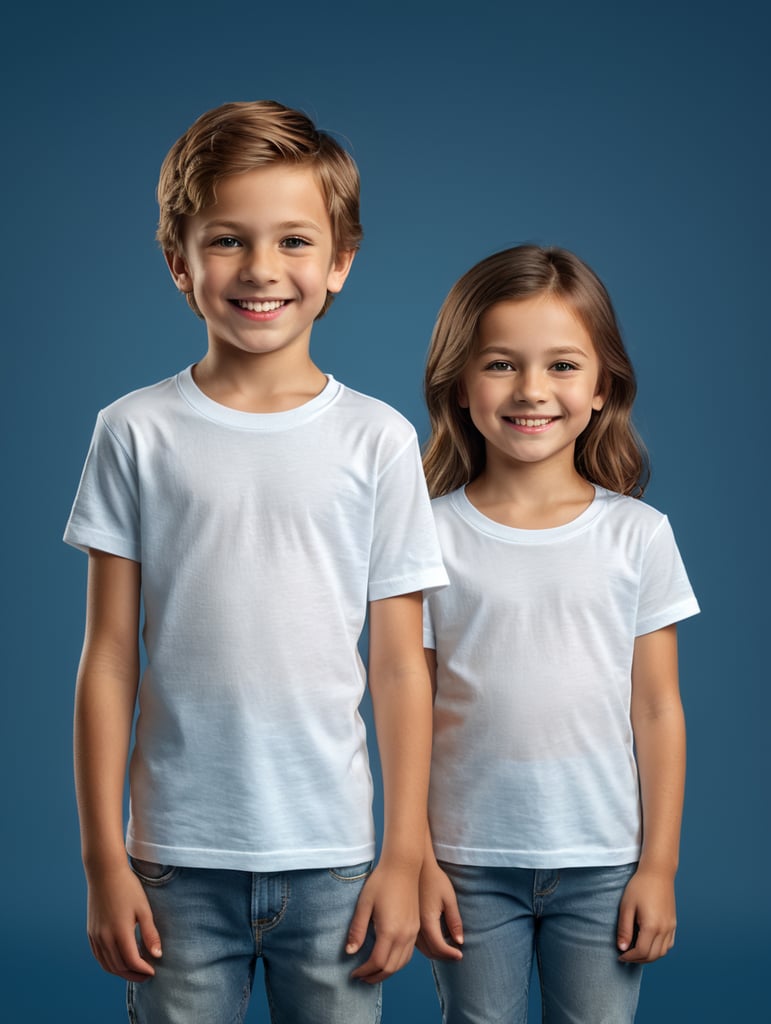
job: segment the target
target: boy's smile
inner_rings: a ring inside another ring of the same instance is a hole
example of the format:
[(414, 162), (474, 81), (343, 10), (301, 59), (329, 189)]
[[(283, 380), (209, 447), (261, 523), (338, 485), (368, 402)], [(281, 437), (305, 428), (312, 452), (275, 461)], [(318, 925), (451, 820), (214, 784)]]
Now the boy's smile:
[(207, 326), (210, 352), (219, 357), (237, 352), (268, 356), (278, 353), (307, 359), (312, 324), (325, 302), (328, 292), (340, 292), (352, 262), (353, 252), (334, 253), (330, 219), (317, 178), (309, 167), (274, 164), (224, 178), (216, 186), (216, 202), (188, 219), (183, 240), (183, 252), (166, 254), (176, 284), (183, 292), (192, 292)]
[(507, 462), (536, 464), (564, 456), (572, 467), (575, 441), (590, 422), (593, 411), (601, 409), (604, 401), (599, 389), (600, 365), (590, 336), (567, 305), (545, 294), (528, 299), (496, 303), (480, 319), (475, 353), (463, 374), (459, 396), (461, 405), (468, 408), (473, 422), (485, 439), (488, 461), (503, 456)]

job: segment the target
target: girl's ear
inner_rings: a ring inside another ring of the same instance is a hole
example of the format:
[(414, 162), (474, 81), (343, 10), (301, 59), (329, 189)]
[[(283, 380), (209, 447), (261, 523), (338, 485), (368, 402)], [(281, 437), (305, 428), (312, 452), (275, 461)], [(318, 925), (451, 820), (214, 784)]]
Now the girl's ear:
[(591, 404), (594, 411), (600, 411), (603, 407), (607, 399), (610, 388), (610, 382), (606, 373), (602, 372), (599, 377), (595, 394)]
[(462, 408), (469, 409), (469, 403), (467, 395), (467, 392), (463, 378), (460, 378), (456, 386), (456, 396), (459, 406)]
[(193, 281), (187, 264), (183, 255), (178, 252), (164, 251), (164, 255), (172, 277), (179, 291), (183, 293), (188, 294), (193, 291)]

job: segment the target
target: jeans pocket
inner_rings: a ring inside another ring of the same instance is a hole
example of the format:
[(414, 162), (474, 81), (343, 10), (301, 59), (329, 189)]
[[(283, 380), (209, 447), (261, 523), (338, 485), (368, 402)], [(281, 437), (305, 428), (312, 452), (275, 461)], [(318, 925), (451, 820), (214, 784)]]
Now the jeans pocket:
[(129, 862), (134, 872), (143, 884), (156, 887), (166, 884), (178, 873), (179, 869), (176, 865), (166, 865), (135, 858), (129, 855)]
[(330, 868), (328, 870), (331, 877), (344, 882), (351, 882), (360, 881), (366, 878), (371, 874), (373, 867), (373, 861), (371, 860), (354, 865)]

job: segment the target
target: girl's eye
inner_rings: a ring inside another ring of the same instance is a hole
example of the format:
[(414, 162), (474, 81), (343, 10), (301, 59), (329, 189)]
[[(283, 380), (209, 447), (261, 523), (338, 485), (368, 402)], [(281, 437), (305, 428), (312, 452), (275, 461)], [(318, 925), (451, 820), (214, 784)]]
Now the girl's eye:
[(554, 369), (560, 372), (564, 372), (574, 370), (576, 369), (575, 365), (565, 361), (559, 361), (553, 365), (553, 369)]
[(292, 236), (284, 239), (281, 244), (285, 249), (301, 249), (309, 244), (306, 240), (297, 236)]
[(509, 371), (513, 369), (512, 364), (505, 360), (496, 360), (487, 366), (487, 370), (498, 371)]
[(213, 244), (218, 247), (227, 248), (234, 248), (240, 246), (240, 242), (234, 236), (223, 236), (215, 240)]

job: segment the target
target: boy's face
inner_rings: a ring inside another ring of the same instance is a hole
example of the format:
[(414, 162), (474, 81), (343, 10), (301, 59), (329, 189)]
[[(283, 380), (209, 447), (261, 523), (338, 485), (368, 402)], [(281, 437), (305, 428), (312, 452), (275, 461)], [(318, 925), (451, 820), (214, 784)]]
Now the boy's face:
[(192, 293), (207, 325), (209, 347), (224, 355), (236, 351), (257, 354), (281, 352), (307, 355), (312, 325), (330, 292), (339, 293), (346, 279), (354, 252), (333, 252), (332, 230), (323, 195), (311, 169), (277, 164), (226, 177), (218, 184), (215, 204), (188, 218), (183, 237), (183, 252), (165, 254), (178, 289)]

